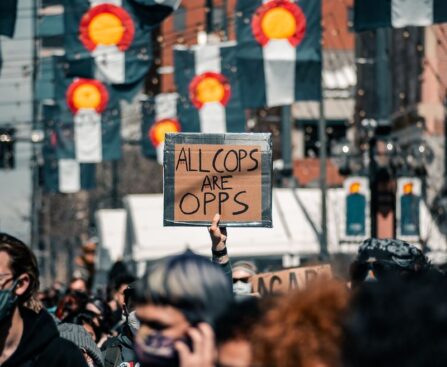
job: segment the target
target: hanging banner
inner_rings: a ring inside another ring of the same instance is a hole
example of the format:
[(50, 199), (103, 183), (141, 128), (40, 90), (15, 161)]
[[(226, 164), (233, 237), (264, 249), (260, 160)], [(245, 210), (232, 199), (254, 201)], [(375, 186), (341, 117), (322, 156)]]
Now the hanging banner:
[(216, 212), (222, 215), (221, 224), (225, 226), (256, 227), (272, 227), (272, 202), (271, 198), (272, 186), (271, 178), (272, 162), (272, 143), (270, 134), (166, 134), (164, 158), (164, 226), (185, 225), (208, 226)]
[(387, 27), (400, 28), (410, 26), (429, 26), (433, 24), (447, 22), (447, 2), (444, 0), (426, 0), (422, 1), (418, 0), (355, 0), (354, 5), (354, 27), (357, 32)]
[(410, 239), (407, 237), (418, 239), (420, 234), (420, 214), (421, 194), (422, 184), (419, 178), (400, 177), (397, 181), (396, 208), (396, 233), (398, 238)]
[(345, 235), (347, 237), (363, 237), (367, 236), (367, 219), (369, 216), (369, 209), (370, 197), (369, 180), (365, 177), (349, 177), (344, 182), (344, 191), (346, 196), (345, 207), (346, 216)]
[(60, 116), (59, 110), (57, 106), (49, 105), (43, 105), (43, 121), (45, 129), (45, 137), (42, 151), (44, 160), (43, 171), (44, 190), (47, 192), (74, 193), (84, 190), (90, 190), (96, 188), (96, 166), (93, 164), (82, 164), (73, 159), (58, 159), (57, 149), (57, 136), (55, 131), (55, 127)]
[(55, 94), (58, 98), (56, 102), (60, 111), (60, 120), (56, 126), (59, 159), (74, 159), (81, 163), (94, 163), (111, 160), (118, 160), (122, 157), (121, 144), (121, 111), (119, 103), (120, 93), (114, 88), (95, 79), (75, 78), (66, 78), (64, 73), (63, 64), (57, 60), (55, 74)]
[(135, 89), (135, 93), (131, 93), (132, 96), (140, 90), (141, 84), (152, 63), (151, 29), (173, 11), (173, 7), (155, 7), (145, 6), (130, 0), (65, 0), (65, 51), (66, 57), (70, 64), (69, 75), (97, 79), (110, 84), (125, 84), (131, 89)]
[(143, 155), (149, 158), (156, 158), (159, 164), (163, 165), (163, 156), (165, 136), (166, 133), (176, 133), (181, 131), (181, 127), (177, 115), (177, 109), (178, 93), (165, 93), (160, 94), (155, 97), (151, 97), (142, 102), (142, 149)]
[(235, 55), (236, 51), (235, 42), (227, 42), (214, 45), (202, 45), (190, 47), (174, 46), (175, 81), (179, 95), (178, 110), (182, 131), (189, 132), (220, 133), (231, 132), (245, 132), (245, 115), (240, 102), (240, 98)]
[(328, 279), (332, 278), (332, 271), (330, 265), (317, 265), (319, 266), (314, 266), (288, 269), (276, 272), (258, 274), (253, 276), (250, 278), (253, 288), (253, 293), (257, 293), (263, 296), (267, 296), (279, 293), (286, 293), (305, 288), (313, 282), (319, 279)]
[(302, 0), (298, 1), (284, 0), (254, 0), (250, 1), (239, 0), (236, 8), (237, 62), (238, 77), (241, 87), (242, 103), (244, 108), (253, 108), (289, 105), (295, 101), (306, 100), (321, 100), (321, 0)]

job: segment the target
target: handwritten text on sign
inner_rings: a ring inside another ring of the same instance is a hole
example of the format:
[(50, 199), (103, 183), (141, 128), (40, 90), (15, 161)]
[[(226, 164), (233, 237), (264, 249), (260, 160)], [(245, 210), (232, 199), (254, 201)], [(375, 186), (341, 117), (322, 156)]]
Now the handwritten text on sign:
[(262, 217), (262, 197), (261, 146), (229, 145), (197, 144), (175, 144), (175, 200), (174, 217), (176, 221), (209, 221), (215, 213), (221, 213), (223, 222), (254, 221), (260, 221)]
[(251, 284), (252, 282), (254, 292), (263, 296), (275, 293), (286, 293), (298, 289), (303, 289), (310, 283), (320, 278), (331, 278), (332, 274), (331, 265), (319, 265), (317, 266), (306, 267), (289, 269), (276, 272), (259, 274), (251, 277)]

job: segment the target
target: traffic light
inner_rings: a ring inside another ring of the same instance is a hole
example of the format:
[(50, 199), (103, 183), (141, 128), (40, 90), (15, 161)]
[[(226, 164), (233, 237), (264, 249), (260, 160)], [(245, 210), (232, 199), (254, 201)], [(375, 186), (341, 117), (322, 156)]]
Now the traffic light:
[(15, 168), (15, 156), (14, 152), (15, 140), (15, 128), (0, 128), (0, 169), (11, 169)]
[(420, 232), (420, 214), (421, 192), (421, 180), (417, 178), (400, 177), (397, 181), (396, 210), (396, 227), (397, 237), (418, 237)]
[(367, 236), (367, 224), (366, 226), (367, 214), (369, 211), (369, 180), (364, 177), (348, 177), (344, 183), (344, 189), (346, 197), (346, 226), (345, 233), (346, 237)]

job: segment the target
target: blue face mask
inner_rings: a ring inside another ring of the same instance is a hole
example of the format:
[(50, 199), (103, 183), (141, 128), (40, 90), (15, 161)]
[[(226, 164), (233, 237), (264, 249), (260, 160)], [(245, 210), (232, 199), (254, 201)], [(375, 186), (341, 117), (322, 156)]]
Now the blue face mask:
[(13, 312), (17, 302), (17, 297), (14, 293), (18, 283), (18, 280), (15, 280), (11, 288), (2, 290), (0, 290), (0, 323), (12, 315)]

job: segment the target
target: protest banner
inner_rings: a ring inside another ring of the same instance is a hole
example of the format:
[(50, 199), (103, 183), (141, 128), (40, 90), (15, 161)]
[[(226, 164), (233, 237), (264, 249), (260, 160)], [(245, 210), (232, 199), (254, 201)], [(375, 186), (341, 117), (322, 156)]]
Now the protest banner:
[(264, 296), (276, 293), (286, 293), (293, 290), (299, 289), (303, 289), (311, 282), (321, 278), (332, 278), (332, 273), (331, 266), (327, 264), (328, 265), (322, 265), (289, 269), (276, 272), (264, 273), (251, 277), (251, 281), (253, 288), (253, 292)]
[(272, 227), (271, 173), (272, 165), (272, 146), (270, 134), (229, 133), (225, 134), (178, 133), (180, 134), (166, 134), (164, 154), (164, 226), (188, 225), (203, 226), (209, 225), (215, 213), (221, 213), (221, 225), (238, 227)]

